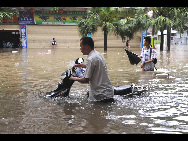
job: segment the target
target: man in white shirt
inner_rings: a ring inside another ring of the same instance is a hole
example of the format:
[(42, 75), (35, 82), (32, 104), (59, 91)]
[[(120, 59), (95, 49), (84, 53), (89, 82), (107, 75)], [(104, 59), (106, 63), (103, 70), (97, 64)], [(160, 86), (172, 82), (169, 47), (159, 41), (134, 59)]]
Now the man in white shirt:
[(79, 81), (77, 82), (88, 83), (89, 81), (90, 87), (89, 96), (88, 100), (91, 101), (113, 101), (114, 91), (113, 87), (111, 84), (105, 60), (103, 56), (98, 52), (94, 49), (94, 42), (92, 38), (90, 37), (82, 37), (80, 40), (80, 49), (83, 54), (84, 55), (88, 55), (86, 65), (84, 64), (76, 64), (75, 67), (81, 67), (86, 68), (85, 75), (83, 78), (74, 77), (70, 77), (70, 80)]

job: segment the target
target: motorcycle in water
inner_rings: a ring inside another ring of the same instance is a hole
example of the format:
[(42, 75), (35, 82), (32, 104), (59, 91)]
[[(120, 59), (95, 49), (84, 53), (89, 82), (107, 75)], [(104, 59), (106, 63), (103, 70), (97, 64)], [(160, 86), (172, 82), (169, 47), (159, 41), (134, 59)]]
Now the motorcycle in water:
[[(42, 93), (42, 96), (46, 98), (64, 97), (69, 97), (69, 93), (72, 85), (73, 85), (74, 81), (73, 81), (69, 79), (72, 75), (72, 77), (77, 77), (81, 78), (85, 76), (84, 75), (85, 70), (83, 68), (79, 67), (73, 67), (75, 63), (76, 64), (80, 64), (84, 62), (84, 59), (82, 58), (77, 58), (75, 62), (71, 62), (73, 63), (71, 69), (68, 69), (64, 72), (62, 74), (60, 78), (62, 81), (57, 84), (56, 89), (50, 92)], [(138, 87), (133, 84), (131, 85), (125, 85), (114, 87), (114, 95), (139, 95), (144, 92), (146, 91), (146, 87)]]

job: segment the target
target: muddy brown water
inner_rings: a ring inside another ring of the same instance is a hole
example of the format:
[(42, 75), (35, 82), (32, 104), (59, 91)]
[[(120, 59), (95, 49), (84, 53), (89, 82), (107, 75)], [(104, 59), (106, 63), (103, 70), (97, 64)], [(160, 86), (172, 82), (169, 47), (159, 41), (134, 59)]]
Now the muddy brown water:
[[(111, 103), (88, 102), (86, 96), (89, 86), (86, 84), (74, 83), (71, 89), (70, 98), (50, 100), (43, 99), (36, 94), (41, 91), (46, 92), (52, 90), (60, 80), (60, 76), (67, 68), (71, 68), (70, 61), (74, 61), (77, 57), (82, 57), (82, 54), (78, 48), (35, 49), (0, 49), (0, 125), (0, 133), (20, 133), (24, 134), (35, 133), (56, 133), (75, 134), (79, 133), (115, 134), (122, 134), (137, 133), (142, 134), (149, 133), (156, 133), (179, 134), (188, 133), (188, 50), (188, 46), (184, 45), (173, 45), (170, 52), (166, 51), (159, 51), (159, 46), (157, 49), (157, 56), (158, 62), (156, 66), (158, 71), (162, 71), (170, 74), (168, 78), (158, 78), (151, 72), (141, 72), (140, 63), (136, 66), (129, 63), (126, 53), (122, 48), (109, 48), (107, 53), (104, 53), (102, 48), (96, 48), (104, 57), (106, 61), (110, 78), (113, 86), (128, 85), (133, 83), (139, 86), (145, 86), (150, 89), (144, 95), (131, 97), (121, 96), (114, 96), (115, 102)], [(140, 55), (140, 49), (131, 48), (130, 50)], [(48, 54), (48, 50), (51, 50), (51, 54)], [(11, 53), (16, 50), (18, 53)]]

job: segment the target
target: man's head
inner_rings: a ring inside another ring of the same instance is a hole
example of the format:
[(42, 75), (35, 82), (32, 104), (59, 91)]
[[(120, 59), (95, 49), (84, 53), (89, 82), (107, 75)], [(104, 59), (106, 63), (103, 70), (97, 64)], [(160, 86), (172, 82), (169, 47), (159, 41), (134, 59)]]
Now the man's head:
[(151, 43), (151, 38), (149, 36), (145, 36), (144, 39), (143, 45), (146, 46), (146, 44), (150, 45)]
[(94, 42), (92, 38), (90, 37), (82, 37), (80, 40), (80, 46), (81, 48), (80, 49), (83, 54), (84, 55), (88, 55), (94, 48)]

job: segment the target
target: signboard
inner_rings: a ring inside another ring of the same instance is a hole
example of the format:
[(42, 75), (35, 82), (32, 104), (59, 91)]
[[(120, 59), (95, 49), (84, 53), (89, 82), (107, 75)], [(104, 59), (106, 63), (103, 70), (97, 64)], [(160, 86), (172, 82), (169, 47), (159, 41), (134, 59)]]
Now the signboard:
[(22, 48), (27, 48), (27, 25), (25, 24), (21, 24), (20, 26), (21, 40), (23, 41), (22, 44)]
[(35, 13), (35, 20), (36, 24), (40, 24), (57, 25), (76, 25), (77, 23), (77, 19), (80, 18), (86, 18), (87, 14), (87, 12), (85, 11), (66, 11), (62, 10), (54, 11), (44, 11), (36, 10)]
[[(19, 11), (19, 24), (38, 24), (55, 25), (77, 25), (77, 19), (79, 18), (83, 18), (84, 20), (87, 16), (87, 11), (70, 11), (58, 10), (54, 11), (48, 10), (23, 10)], [(120, 19), (124, 19), (127, 17), (133, 17), (135, 13), (120, 13), (118, 19), (119, 19), (118, 21), (114, 22), (114, 24), (118, 24)]]
[(13, 15), (11, 19), (6, 18), (8, 17), (3, 17), (2, 23), (18, 23), (17, 16), (15, 15)]
[(36, 24), (34, 18), (34, 12), (24, 11), (19, 11), (19, 24)]

